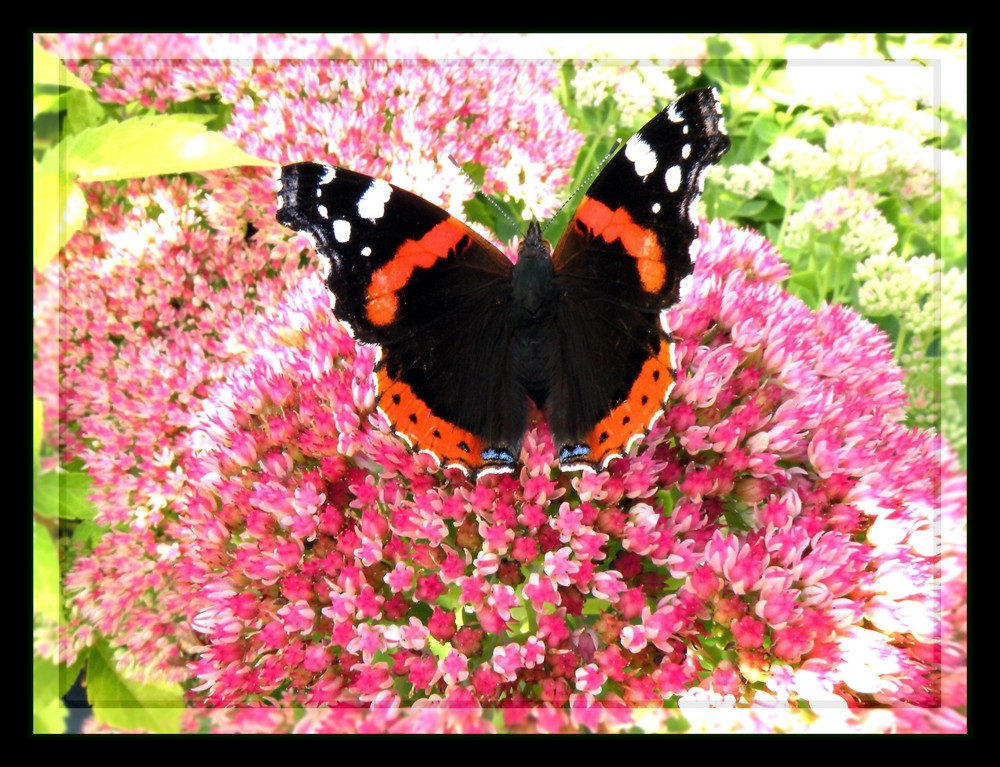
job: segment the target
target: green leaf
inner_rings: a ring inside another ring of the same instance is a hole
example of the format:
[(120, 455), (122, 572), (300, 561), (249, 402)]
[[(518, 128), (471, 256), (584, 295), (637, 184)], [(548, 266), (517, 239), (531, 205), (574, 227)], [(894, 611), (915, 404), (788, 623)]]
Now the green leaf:
[(791, 187), (791, 181), (784, 175), (776, 174), (770, 188), (770, 192), (773, 199), (783, 207), (788, 200)]
[(777, 139), (782, 134), (782, 129), (772, 113), (761, 113), (755, 117), (751, 126), (753, 133), (765, 144), (769, 147), (774, 144)]
[(119, 123), (110, 123), (86, 130), (68, 139), (65, 154), (68, 173), (79, 175), (81, 181), (96, 181), (142, 177), (153, 175), (203, 171), (247, 165), (277, 167), (276, 163), (246, 154), (229, 139), (219, 133), (211, 132), (195, 120), (211, 119), (208, 115), (157, 115), (132, 118)]
[(788, 283), (788, 288), (790, 292), (800, 298), (813, 308), (817, 307), (819, 303), (819, 280), (816, 271), (800, 271), (791, 273)]
[(96, 513), (96, 507), (87, 499), (91, 491), (91, 478), (84, 472), (58, 470), (40, 474), (36, 479), (35, 486), (34, 508), (40, 515), (51, 518), (76, 519), (92, 520)]
[(45, 169), (36, 163), (33, 176), (33, 257), (36, 268), (41, 270), (52, 260), (73, 234), (81, 228), (84, 222), (87, 208), (85, 197), (79, 187), (62, 174)]
[(111, 649), (105, 642), (100, 642), (91, 649), (87, 670), (87, 686), (88, 700), (94, 709), (95, 719), (103, 724), (120, 729), (157, 733), (178, 733), (180, 728), (180, 721), (184, 706), (184, 694), (180, 685), (165, 682), (159, 683), (144, 683), (123, 676), (116, 670)]
[(35, 94), (33, 100), (33, 118), (37, 118), (39, 115), (48, 114), (55, 114), (62, 110), (64, 106), (64, 93), (58, 93), (44, 92)]
[(33, 75), (35, 84), (42, 84), (57, 85), (86, 90), (91, 90), (89, 86), (69, 71), (57, 56), (41, 48), (38, 44), (33, 44)]
[(59, 693), (59, 666), (36, 656), (33, 661), (33, 722), (32, 731), (36, 734), (59, 734), (65, 732), (65, 720), (68, 713)]
[(428, 636), (427, 639), (428, 646), (435, 658), (442, 660), (448, 655), (452, 648), (451, 643), (443, 643), (437, 640), (432, 636)]
[(85, 550), (91, 550), (98, 544), (103, 536), (110, 529), (106, 526), (99, 525), (90, 520), (84, 520), (75, 526), (72, 533), (71, 540), (73, 544), (78, 544)]
[(670, 733), (683, 733), (689, 731), (691, 728), (690, 724), (687, 719), (681, 716), (667, 718), (666, 723), (666, 730)]
[(78, 654), (74, 663), (70, 667), (63, 664), (59, 664), (59, 687), (58, 689), (60, 697), (65, 696), (69, 691), (85, 666), (89, 653), (89, 649), (84, 649)]
[(584, 603), (582, 611), (584, 615), (600, 615), (609, 611), (610, 607), (610, 602), (607, 600), (595, 598), (589, 598), (584, 601)]
[(746, 200), (741, 203), (734, 213), (734, 217), (747, 218), (756, 218), (760, 213), (766, 209), (768, 205), (768, 201), (764, 200), (752, 199), (754, 200)]
[(60, 572), (57, 548), (52, 536), (48, 529), (37, 520), (33, 520), (33, 545), (32, 549), (33, 569), (33, 611), (43, 622), (56, 623), (61, 619), (60, 593)]
[(86, 129), (98, 126), (106, 119), (106, 112), (96, 97), (91, 92), (71, 91), (65, 97), (66, 116), (62, 127), (63, 135), (71, 135), (79, 133)]

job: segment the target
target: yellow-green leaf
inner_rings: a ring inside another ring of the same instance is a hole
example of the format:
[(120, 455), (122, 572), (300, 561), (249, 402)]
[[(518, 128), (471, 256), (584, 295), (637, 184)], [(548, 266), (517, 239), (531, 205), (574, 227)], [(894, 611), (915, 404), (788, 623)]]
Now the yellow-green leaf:
[(33, 75), (35, 84), (57, 85), (86, 90), (91, 90), (89, 86), (69, 71), (57, 56), (41, 48), (38, 44), (33, 44)]
[(67, 710), (58, 693), (59, 681), (59, 667), (47, 660), (35, 656), (33, 664), (33, 732), (37, 734), (59, 734), (64, 732)]
[(32, 444), (33, 456), (33, 474), (37, 477), (40, 461), (40, 450), (44, 432), (44, 410), (42, 402), (37, 397), (33, 397), (33, 440)]
[(78, 176), (81, 181), (99, 181), (208, 170), (251, 165), (277, 167), (275, 163), (248, 155), (222, 134), (207, 130), (204, 126), (182, 116), (159, 115), (133, 118), (117, 123), (109, 123), (89, 129), (67, 139), (65, 153), (67, 173)]
[(610, 602), (603, 599), (593, 598), (589, 598), (584, 601), (583, 610), (583, 614), (588, 616), (595, 615), (600, 615), (609, 611), (610, 607)]
[(79, 187), (62, 174), (48, 171), (36, 163), (34, 167), (33, 186), (33, 252), (35, 267), (41, 270), (53, 259), (73, 234), (82, 227), (86, 214), (86, 200)]
[(61, 612), (60, 603), (60, 574), (57, 550), (51, 534), (45, 526), (33, 519), (33, 612), (42, 620), (51, 623), (59, 622)]
[(87, 671), (87, 686), (88, 700), (93, 708), (96, 720), (109, 726), (125, 730), (158, 733), (178, 733), (184, 706), (184, 694), (180, 685), (165, 682), (159, 683), (144, 683), (124, 677), (116, 670), (110, 647), (101, 641), (90, 650)]
[(34, 488), (34, 508), (38, 514), (50, 518), (59, 517), (65, 519), (93, 519), (96, 513), (96, 507), (87, 499), (91, 492), (92, 484), (90, 476), (83, 472), (58, 470), (40, 473), (37, 477)]

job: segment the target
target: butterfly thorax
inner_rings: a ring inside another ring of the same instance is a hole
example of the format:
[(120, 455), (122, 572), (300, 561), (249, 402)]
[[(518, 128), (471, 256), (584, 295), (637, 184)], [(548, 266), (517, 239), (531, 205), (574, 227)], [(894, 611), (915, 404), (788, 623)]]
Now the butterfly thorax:
[(554, 272), (549, 244), (542, 239), (539, 223), (533, 221), (518, 249), (518, 259), (511, 276), (513, 335), (511, 347), (511, 368), (516, 378), (539, 408), (544, 407), (551, 383), (552, 368), (556, 342), (556, 327), (555, 322), (557, 290), (553, 280)]

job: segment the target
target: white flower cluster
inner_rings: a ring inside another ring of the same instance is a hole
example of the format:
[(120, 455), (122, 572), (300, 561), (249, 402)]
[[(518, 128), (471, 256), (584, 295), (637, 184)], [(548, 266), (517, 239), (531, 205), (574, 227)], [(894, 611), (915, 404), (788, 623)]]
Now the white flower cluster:
[[(966, 424), (957, 394), (951, 390), (967, 383), (967, 276), (965, 270), (953, 268), (942, 273), (942, 262), (933, 255), (905, 259), (895, 253), (873, 255), (856, 267), (854, 277), (859, 284), (858, 301), (863, 312), (870, 316), (892, 315), (898, 318), (902, 330), (910, 333), (899, 362), (907, 372), (907, 388), (910, 394), (910, 417), (915, 425), (923, 427), (939, 426), (954, 448), (961, 451), (966, 442)], [(937, 340), (940, 354), (934, 357), (929, 352)], [(939, 394), (937, 380), (944, 386), (944, 397)]]
[(913, 101), (888, 97), (867, 106), (866, 111), (853, 112), (841, 111), (840, 115), (845, 119), (876, 124), (897, 129), (917, 138), (926, 139), (936, 136), (940, 131), (940, 120), (931, 112), (916, 108)]
[(941, 411), (941, 432), (954, 450), (961, 452), (967, 447), (967, 417), (957, 399), (947, 395), (943, 400)]
[(772, 185), (774, 178), (775, 172), (758, 160), (750, 164), (738, 164), (727, 167), (713, 166), (710, 172), (710, 182), (718, 182), (734, 195), (748, 199), (752, 199)]
[(943, 274), (941, 282), (941, 328), (942, 332), (941, 349), (944, 385), (949, 387), (967, 384), (968, 339), (967, 334), (967, 272), (953, 267)]
[(624, 125), (637, 125), (653, 115), (659, 101), (674, 99), (677, 87), (667, 74), (666, 67), (651, 61), (633, 63), (627, 66), (604, 64), (596, 62), (578, 70), (573, 80), (578, 103), (596, 106), (609, 96), (613, 96), (620, 115), (620, 123)]
[[(891, 102), (904, 102), (912, 112), (917, 104), (934, 104), (935, 88), (935, 70), (914, 61), (886, 61), (869, 45), (872, 41), (856, 38), (832, 42), (815, 49), (804, 46), (787, 46), (786, 51), (786, 76), (793, 101), (831, 110), (840, 118), (861, 117), (873, 119), (872, 112)], [(897, 110), (893, 106), (889, 115)]]
[(875, 254), (856, 266), (854, 277), (859, 286), (858, 299), (863, 312), (870, 316), (892, 315), (898, 318), (902, 326), (908, 331), (926, 339), (940, 326), (941, 294), (941, 263), (934, 255), (906, 258), (894, 253)]
[(839, 251), (847, 256), (855, 259), (878, 253), (886, 253), (895, 247), (898, 237), (893, 227), (876, 207), (877, 198), (868, 192), (839, 187), (825, 193), (818, 199), (810, 201), (799, 211), (789, 217), (784, 241), (792, 249), (805, 249), (813, 236), (824, 235), (836, 237)]
[(826, 135), (826, 149), (838, 171), (859, 183), (873, 182), (884, 186), (888, 177), (900, 180), (899, 191), (905, 196), (928, 195), (935, 190), (935, 159), (934, 151), (925, 147), (912, 135), (904, 131), (879, 125), (870, 125), (853, 122), (843, 122), (832, 127)]
[(818, 180), (827, 176), (833, 168), (833, 160), (822, 147), (817, 146), (803, 139), (788, 137), (780, 137), (771, 148), (769, 153), (772, 167), (778, 171), (792, 176), (809, 180)]

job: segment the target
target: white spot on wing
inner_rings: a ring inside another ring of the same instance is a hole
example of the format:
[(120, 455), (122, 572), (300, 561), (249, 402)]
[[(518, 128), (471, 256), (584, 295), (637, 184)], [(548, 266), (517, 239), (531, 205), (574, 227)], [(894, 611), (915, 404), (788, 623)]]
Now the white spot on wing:
[(333, 233), (337, 242), (344, 243), (349, 241), (351, 234), (351, 225), (347, 220), (339, 219), (333, 222)]
[(626, 144), (625, 149), (625, 155), (633, 164), (636, 174), (644, 178), (650, 174), (655, 169), (657, 162), (657, 157), (655, 151), (642, 139), (638, 135), (634, 135)]
[(690, 142), (683, 145), (681, 154), (683, 159), (687, 159), (690, 155), (692, 148)]
[(279, 187), (279, 195), (277, 198), (277, 203), (276, 210), (281, 210), (284, 205), (284, 200), (280, 193), (284, 190)]
[(317, 211), (322, 218), (327, 219), (329, 218), (328, 209), (323, 205), (317, 205)]
[(698, 216), (698, 198), (697, 196), (688, 201), (687, 210), (688, 217), (692, 224), (697, 227), (699, 223)]
[(681, 185), (682, 179), (682, 172), (679, 165), (674, 165), (667, 169), (665, 176), (665, 180), (667, 188), (671, 193), (678, 191)]
[(372, 251), (370, 247), (366, 246), (364, 246), (361, 250), (362, 257), (363, 256), (368, 257), (371, 255)]
[(697, 179), (697, 187), (699, 196), (704, 190), (704, 184), (706, 175), (709, 168), (708, 165), (700, 170)]
[(331, 166), (324, 166), (324, 171), (318, 183), (321, 185), (324, 185), (335, 179), (336, 175), (335, 169)]
[(376, 178), (358, 201), (357, 208), (359, 216), (372, 221), (379, 219), (384, 215), (386, 204), (390, 198), (392, 190), (388, 183)]
[(661, 211), (661, 206), (659, 202), (655, 202), (652, 206), (651, 211), (652, 209), (652, 213), (657, 214)]
[(667, 106), (667, 116), (670, 121), (674, 123), (679, 123), (684, 121), (683, 114), (678, 109), (676, 99)]
[(685, 135), (689, 134), (689, 127), (686, 123), (682, 128), (682, 133)]

